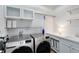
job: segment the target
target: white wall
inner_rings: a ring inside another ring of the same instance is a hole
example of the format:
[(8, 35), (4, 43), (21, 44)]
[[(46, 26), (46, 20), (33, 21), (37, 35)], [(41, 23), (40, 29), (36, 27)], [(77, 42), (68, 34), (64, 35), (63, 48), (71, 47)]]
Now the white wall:
[(5, 15), (3, 13), (4, 9), (3, 11), (3, 6), (0, 5), (0, 36), (5, 36), (6, 35), (6, 31), (5, 27), (6, 23), (5, 24), (6, 21), (3, 16)]
[[(78, 34), (79, 35), (79, 11), (78, 10), (79, 10), (79, 6), (64, 6), (59, 8), (59, 9), (56, 10), (56, 14), (55, 15), (56, 15), (55, 22), (56, 22), (55, 29), (56, 29), (56, 33), (59, 33), (60, 34), (58, 29), (60, 29), (61, 28), (62, 31), (61, 31), (62, 32), (62, 35), (67, 35), (67, 36), (74, 36)], [(73, 10), (74, 8), (78, 8), (71, 12), (75, 12), (71, 14), (71, 17), (70, 14), (68, 13), (68, 10), (70, 10), (70, 9)], [(71, 23), (69, 23), (69, 21), (66, 21), (71, 19)], [(75, 20), (75, 19), (78, 19), (78, 20)], [(72, 19), (74, 19), (73, 21)], [(59, 10), (57, 11), (57, 10)], [(78, 9), (78, 10), (77, 9)]]

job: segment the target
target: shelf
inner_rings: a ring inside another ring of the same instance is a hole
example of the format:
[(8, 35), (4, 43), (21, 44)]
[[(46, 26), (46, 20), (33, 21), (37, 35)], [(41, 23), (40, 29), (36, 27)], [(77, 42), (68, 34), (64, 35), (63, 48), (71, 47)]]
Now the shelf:
[(12, 16), (7, 16), (3, 18), (6, 18), (8, 20), (27, 20), (32, 21), (34, 19), (32, 18), (25, 18)]
[(6, 29), (18, 29), (22, 28), (20, 29), (25, 28), (31, 28), (29, 27), (21, 27), (11, 28), (7, 28), (6, 26)]
[(40, 27), (21, 27), (11, 28), (7, 28), (6, 26), (6, 29), (18, 29), (29, 28), (31, 29), (36, 28), (42, 28)]

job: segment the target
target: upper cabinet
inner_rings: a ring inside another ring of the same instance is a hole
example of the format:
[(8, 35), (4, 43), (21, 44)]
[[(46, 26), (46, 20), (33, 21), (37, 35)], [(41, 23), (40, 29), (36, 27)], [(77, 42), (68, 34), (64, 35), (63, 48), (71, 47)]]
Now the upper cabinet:
[(28, 18), (33, 18), (33, 12), (32, 11), (24, 10), (23, 11), (23, 17)]
[(19, 8), (7, 7), (6, 10), (6, 15), (9, 16), (13, 16), (20, 17), (20, 8)]
[[(34, 12), (31, 10), (29, 10), (21, 8), (14, 7), (8, 6), (6, 6), (5, 10), (5, 14), (6, 24), (6, 28), (11, 29), (21, 28), (25, 28), (30, 27), (29, 25), (31, 24), (33, 19), (34, 19)], [(19, 24), (19, 25), (18, 26), (18, 24)]]
[(33, 18), (33, 12), (34, 11), (21, 8), (18, 8), (14, 7), (6, 6), (5, 12), (6, 10), (5, 15), (6, 19), (10, 19), (14, 20), (18, 19), (25, 20), (33, 20), (34, 16)]

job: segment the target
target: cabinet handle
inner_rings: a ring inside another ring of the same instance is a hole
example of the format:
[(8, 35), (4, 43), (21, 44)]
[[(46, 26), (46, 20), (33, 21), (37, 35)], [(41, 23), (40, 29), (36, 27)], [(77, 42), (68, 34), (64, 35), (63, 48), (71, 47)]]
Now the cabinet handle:
[(53, 41), (53, 48), (54, 46), (54, 39)]
[(57, 40), (55, 40), (56, 44), (56, 49), (57, 47)]

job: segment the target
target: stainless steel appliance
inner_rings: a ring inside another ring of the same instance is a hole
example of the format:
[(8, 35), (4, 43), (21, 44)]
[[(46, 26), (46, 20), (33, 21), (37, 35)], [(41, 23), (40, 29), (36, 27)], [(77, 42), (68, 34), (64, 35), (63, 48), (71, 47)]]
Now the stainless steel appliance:
[(35, 53), (50, 53), (50, 43), (45, 39), (43, 34), (39, 33), (37, 34), (32, 34), (33, 39), (34, 37), (35, 43)]
[(33, 49), (33, 39), (29, 36), (31, 35), (23, 35), (23, 37), (22, 38), (18, 38), (18, 36), (14, 36), (10, 38), (8, 42), (6, 44), (6, 53), (30, 53), (34, 52)]

